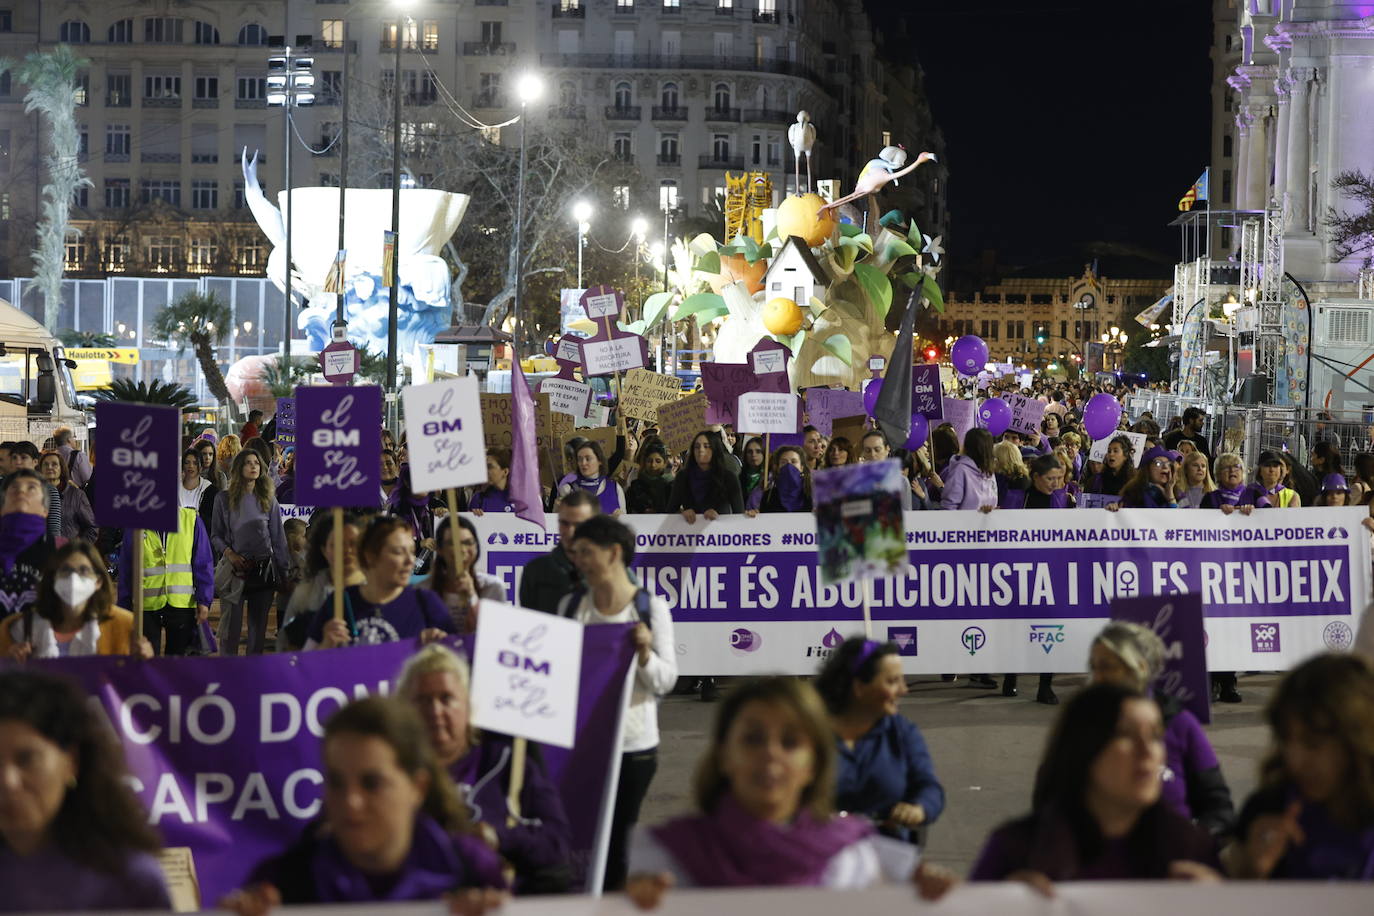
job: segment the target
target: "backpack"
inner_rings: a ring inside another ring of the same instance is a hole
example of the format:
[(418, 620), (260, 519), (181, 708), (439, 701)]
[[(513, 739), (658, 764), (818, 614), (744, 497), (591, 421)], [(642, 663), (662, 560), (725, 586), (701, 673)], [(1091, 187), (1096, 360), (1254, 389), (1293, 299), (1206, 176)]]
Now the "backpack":
[[(638, 588), (635, 595), (634, 602), (635, 610), (641, 622), (652, 630), (650, 601), (652, 596), (644, 588)], [(587, 587), (579, 586), (564, 599), (564, 603), (560, 605), (559, 616), (571, 618), (587, 592)]]

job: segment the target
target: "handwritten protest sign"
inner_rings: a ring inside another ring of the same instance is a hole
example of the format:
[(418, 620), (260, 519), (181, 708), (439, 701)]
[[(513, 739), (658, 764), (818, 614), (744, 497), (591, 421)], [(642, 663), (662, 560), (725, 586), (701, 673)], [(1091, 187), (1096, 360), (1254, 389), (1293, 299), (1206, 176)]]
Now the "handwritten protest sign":
[(1141, 433), (1117, 431), (1113, 433), (1110, 437), (1094, 441), (1089, 452), (1088, 460), (1100, 462), (1104, 461), (1111, 440), (1123, 435), (1130, 440), (1133, 450), (1131, 458), (1132, 466), (1136, 467), (1140, 465), (1145, 449), (1146, 435)]
[(740, 396), (737, 411), (736, 429), (740, 433), (793, 434), (801, 429), (798, 397), (789, 393), (750, 392)]
[(680, 383), (676, 377), (657, 373), (644, 369), (631, 369), (624, 378), (620, 396), (620, 411), (625, 417), (656, 421), (658, 416), (658, 409), (661, 404), (676, 401), (680, 392)]
[(697, 433), (706, 428), (707, 396), (705, 392), (697, 392), (675, 402), (660, 405), (658, 412), (658, 426), (661, 437), (670, 453), (675, 454), (686, 450)]
[(178, 504), (175, 495), (179, 489), (180, 443), (180, 414), (176, 407), (101, 401), (97, 406), (96, 466), (102, 469), (99, 486), (94, 488), (94, 512), (96, 523), (103, 526), (175, 531), (178, 527)]
[(1012, 417), (1010, 429), (1016, 432), (1039, 437), (1040, 433), (1040, 424), (1046, 405), (1038, 400), (1021, 395), (1006, 395), (1002, 398), (1012, 410)]
[[(1202, 595), (1194, 593), (1117, 598), (1110, 603), (1112, 619), (1138, 623), (1154, 631), (1165, 644), (1164, 669), (1153, 689), (1174, 698), (1204, 723), (1210, 722), (1210, 692)], [(1277, 623), (1250, 624), (1252, 648), (1266, 638), (1276, 653), (1279, 628)]]
[(570, 749), (576, 734), (579, 676), (584, 626), (576, 621), (485, 599), (480, 602), (472, 666), (471, 721), (476, 727)]
[(849, 440), (854, 449), (858, 450), (862, 439), (868, 428), (868, 415), (861, 414), (855, 416), (835, 418), (832, 423), (832, 438), (843, 437)]
[(833, 422), (835, 418), (856, 416), (864, 413), (862, 393), (845, 389), (809, 388), (804, 393), (807, 423), (813, 426), (825, 436), (833, 436)]
[(752, 391), (783, 393), (791, 391), (787, 373), (772, 373), (759, 376), (749, 364), (719, 363), (703, 363), (700, 368), (703, 387), (709, 401), (705, 421), (709, 424), (734, 424), (739, 395)]
[(370, 507), (378, 505), (380, 491), (380, 476), (382, 396), (380, 386), (335, 387), (331, 386), (303, 386), (296, 389), (298, 425), (301, 435), (297, 451), (295, 496), (297, 504), (321, 507)]
[(586, 416), (591, 401), (591, 387), (587, 384), (556, 377), (550, 377), (540, 380), (538, 393), (548, 396), (550, 410), (573, 417), (575, 420)]
[(412, 486), (416, 492), (428, 492), (484, 483), (486, 479), (485, 445), (481, 419), (479, 383), (475, 375), (422, 385), (407, 386), (402, 393)]
[[(539, 455), (541, 481), (544, 486), (552, 487), (563, 474), (563, 443), (572, 436), (574, 427), (573, 417), (550, 410), (549, 397), (542, 393), (534, 395), (536, 411), (536, 442)], [(482, 393), (480, 399), (485, 448), (512, 448), (511, 394)]]
[(960, 443), (962, 443), (967, 432), (976, 425), (976, 408), (973, 401), (957, 399), (943, 398), (944, 421), (952, 425)]
[(275, 428), (275, 442), (283, 448), (295, 447), (296, 420), (295, 397), (282, 397), (276, 399)]
[(912, 372), (912, 413), (922, 413), (928, 420), (940, 420), (944, 417), (942, 392), (940, 378), (939, 365), (913, 365)]

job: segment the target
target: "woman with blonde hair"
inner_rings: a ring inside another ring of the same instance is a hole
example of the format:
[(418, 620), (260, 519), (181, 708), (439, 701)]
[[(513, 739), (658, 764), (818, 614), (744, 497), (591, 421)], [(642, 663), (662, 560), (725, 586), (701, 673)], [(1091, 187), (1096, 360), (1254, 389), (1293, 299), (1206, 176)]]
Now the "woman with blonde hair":
[(231, 563), (235, 576), (242, 580), (241, 592), (235, 601), (221, 593), (222, 614), (227, 618), (221, 655), (237, 656), (246, 606), (248, 627), (247, 654), (261, 654), (265, 647), (268, 614), (277, 586), (285, 582), (290, 562), (280, 510), (265, 462), (256, 450), (243, 449), (234, 457), (227, 487), (217, 494), (211, 536), (212, 547), (216, 556)]
[(1207, 457), (1204, 453), (1194, 450), (1184, 457), (1181, 471), (1175, 486), (1175, 491), (1178, 502), (1178, 508), (1201, 508), (1206, 495), (1217, 488), (1211, 474)]
[(999, 506), (1005, 501), (1007, 491), (1013, 489), (1024, 489), (1029, 486), (1029, 471), (1025, 463), (1019, 447), (1011, 442), (1002, 441), (993, 446), (993, 471), (996, 478)]
[(233, 461), (242, 449), (241, 439), (236, 434), (229, 434), (221, 438), (216, 449), (216, 458), (214, 468), (215, 477), (214, 481), (221, 491), (227, 488)]

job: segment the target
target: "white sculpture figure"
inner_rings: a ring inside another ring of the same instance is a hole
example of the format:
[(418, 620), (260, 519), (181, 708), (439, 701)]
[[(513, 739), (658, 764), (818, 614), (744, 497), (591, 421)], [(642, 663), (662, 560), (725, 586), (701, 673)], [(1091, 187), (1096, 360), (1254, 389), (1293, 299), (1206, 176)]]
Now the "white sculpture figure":
[(847, 203), (878, 192), (890, 182), (895, 185), (898, 179), (908, 174), (927, 161), (937, 161), (934, 153), (922, 152), (913, 163), (901, 169), (906, 157), (906, 151), (900, 147), (884, 147), (877, 158), (871, 159), (863, 168), (856, 182), (855, 190), (850, 194), (820, 208), (820, 212), (835, 209)]
[[(811, 172), (810, 167), (812, 150), (816, 140), (816, 130), (807, 111), (798, 111), (796, 122), (788, 127), (788, 141), (792, 148), (796, 162), (796, 186), (798, 194), (809, 193), (811, 189)], [(801, 158), (805, 154), (807, 161), (807, 180), (805, 192), (801, 187)]]
[[(397, 335), (399, 354), (411, 353), (418, 344), (432, 342), (436, 333), (449, 327), (451, 311), (449, 266), (437, 254), (460, 225), (470, 199), (467, 195), (428, 189), (402, 189), (401, 198)], [(344, 301), (349, 340), (376, 353), (385, 352), (388, 330), (389, 292), (382, 284), (383, 230), (391, 224), (391, 190), (350, 188), (346, 196)], [(337, 219), (340, 189), (332, 187), (294, 188), (290, 203), (298, 208), (292, 241), (292, 289), (309, 303), (298, 313), (297, 326), (306, 331), (312, 349), (322, 349), (329, 341), (337, 299), (322, 289), (337, 255)], [(267, 265), (268, 276), (279, 289), (285, 289), (286, 191), (278, 192), (279, 209), (264, 196), (256, 176), (257, 152), (250, 161), (245, 147), (242, 156), (246, 203), (273, 246)]]

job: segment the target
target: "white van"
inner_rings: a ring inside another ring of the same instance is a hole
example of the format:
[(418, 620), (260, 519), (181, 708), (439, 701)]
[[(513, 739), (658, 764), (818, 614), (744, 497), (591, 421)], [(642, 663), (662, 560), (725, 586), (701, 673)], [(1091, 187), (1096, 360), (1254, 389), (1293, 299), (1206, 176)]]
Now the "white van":
[(0, 441), (30, 440), (40, 447), (57, 427), (70, 426), (78, 440), (85, 441), (87, 418), (77, 404), (71, 373), (72, 362), (65, 357), (63, 346), (43, 325), (7, 302), (0, 300)]

